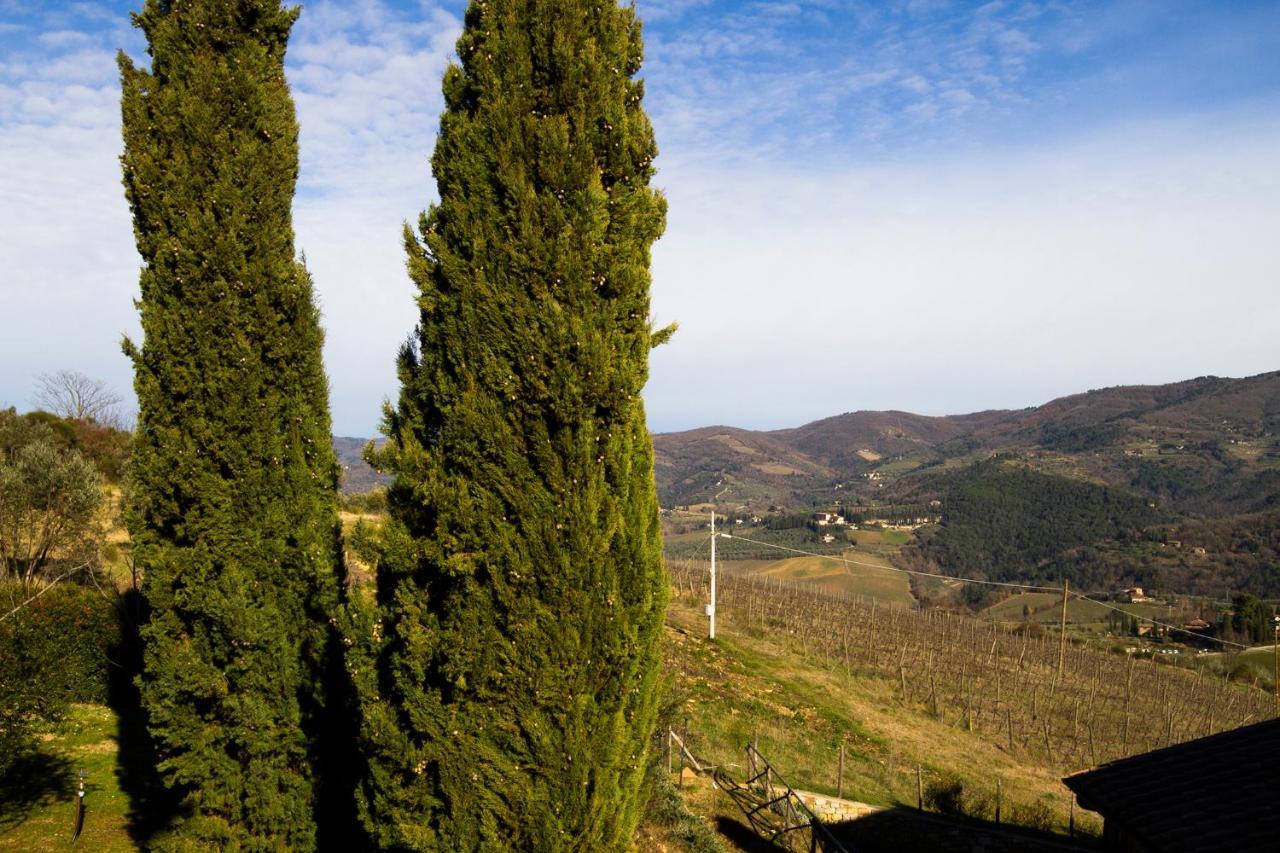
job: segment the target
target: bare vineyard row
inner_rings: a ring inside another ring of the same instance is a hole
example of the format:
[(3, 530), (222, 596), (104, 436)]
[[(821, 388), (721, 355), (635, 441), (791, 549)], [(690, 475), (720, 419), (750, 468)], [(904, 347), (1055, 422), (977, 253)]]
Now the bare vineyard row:
[[(1068, 643), (1059, 677), (1059, 643), (1057, 637), (1035, 636), (946, 611), (908, 609), (859, 598), (851, 599), (785, 580), (721, 573), (718, 583), (718, 613), (740, 628), (754, 628), (789, 641), (806, 658), (817, 657), (848, 672), (892, 678), (900, 700), (1004, 745), (1009, 751), (1029, 755), (1059, 769), (1078, 769), (1266, 719), (1272, 715), (1272, 699), (1264, 691), (1199, 670), (1193, 671)], [(670, 565), (672, 581), (679, 593), (705, 602), (708, 585), (707, 571), (686, 562)]]

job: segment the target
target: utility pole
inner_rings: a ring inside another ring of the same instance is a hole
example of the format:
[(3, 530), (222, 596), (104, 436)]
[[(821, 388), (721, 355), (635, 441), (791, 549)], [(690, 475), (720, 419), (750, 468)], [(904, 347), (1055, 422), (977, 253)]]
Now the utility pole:
[(1274, 628), (1273, 649), (1274, 667), (1273, 684), (1275, 696), (1275, 708), (1276, 716), (1280, 719), (1280, 615), (1274, 616)]
[(715, 640), (716, 589), (716, 548), (715, 513), (714, 508), (715, 502), (729, 490), (728, 485), (711, 499), (711, 545), (710, 568), (710, 601), (706, 608), (706, 614), (709, 620), (709, 639)]
[(711, 541), (710, 564), (710, 602), (707, 606), (706, 611), (709, 621), (709, 639), (715, 640), (716, 590), (716, 547), (715, 512), (713, 507), (711, 511)]

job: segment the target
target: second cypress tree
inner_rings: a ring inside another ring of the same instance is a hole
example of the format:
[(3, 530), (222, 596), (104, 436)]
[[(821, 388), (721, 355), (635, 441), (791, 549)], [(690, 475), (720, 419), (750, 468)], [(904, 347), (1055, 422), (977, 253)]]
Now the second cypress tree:
[(274, 0), (150, 0), (134, 20), (147, 36), (152, 67), (143, 71), (122, 55), (124, 178), (144, 267), (140, 279), (143, 346), (125, 345), (135, 364), (139, 414), (131, 468), (134, 495), (128, 522), (151, 616), (143, 632), (145, 666), (140, 688), (165, 777), (183, 801), (186, 814), (173, 836), (152, 843), (183, 848), (308, 849), (314, 846), (319, 728), (324, 718), (333, 653), (330, 623), (339, 607), (341, 559), (337, 509), (337, 464), (332, 450), (321, 332), (308, 275), (294, 255), (291, 206), (297, 171), (297, 128), (283, 68), (287, 39), (297, 13)]
[(639, 790), (655, 720), (658, 647), (666, 595), (650, 443), (640, 396), (650, 348), (663, 336), (649, 326), (649, 248), (664, 228), (665, 202), (649, 185), (656, 145), (642, 107), (640, 25), (633, 12), (609, 0), (477, 0), (468, 7), (456, 65), (444, 75), (445, 109), (433, 162), (440, 200), (405, 237), (421, 315), (417, 337), (400, 355), (400, 403), (387, 413), (388, 445), (374, 460), (396, 474), (389, 494), (393, 517), (379, 562), (374, 658), (359, 671), (370, 772), (363, 791), (366, 822), (382, 845), (427, 849), (611, 850), (626, 847), (638, 819)]

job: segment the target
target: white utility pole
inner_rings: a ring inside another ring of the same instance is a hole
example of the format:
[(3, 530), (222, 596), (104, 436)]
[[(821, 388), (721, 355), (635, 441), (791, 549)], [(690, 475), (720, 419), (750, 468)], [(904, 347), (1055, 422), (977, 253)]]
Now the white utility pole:
[[(714, 507), (716, 502), (729, 490), (731, 486), (726, 486), (711, 499), (711, 552), (710, 575), (710, 602), (706, 607), (706, 613), (709, 619), (709, 639), (715, 640), (716, 583), (716, 547), (715, 514)], [(720, 485), (723, 479), (715, 484)]]
[(711, 512), (711, 546), (710, 569), (710, 602), (705, 609), (709, 620), (709, 639), (715, 640), (716, 583), (716, 547), (715, 514), (714, 507)]

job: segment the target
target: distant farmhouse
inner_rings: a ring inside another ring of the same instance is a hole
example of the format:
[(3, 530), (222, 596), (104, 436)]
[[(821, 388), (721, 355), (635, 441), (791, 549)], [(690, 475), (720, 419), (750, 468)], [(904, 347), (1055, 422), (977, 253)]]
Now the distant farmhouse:
[(1144, 589), (1140, 587), (1134, 587), (1123, 590), (1123, 596), (1131, 603), (1149, 603), (1154, 601), (1155, 599), (1145, 594)]

